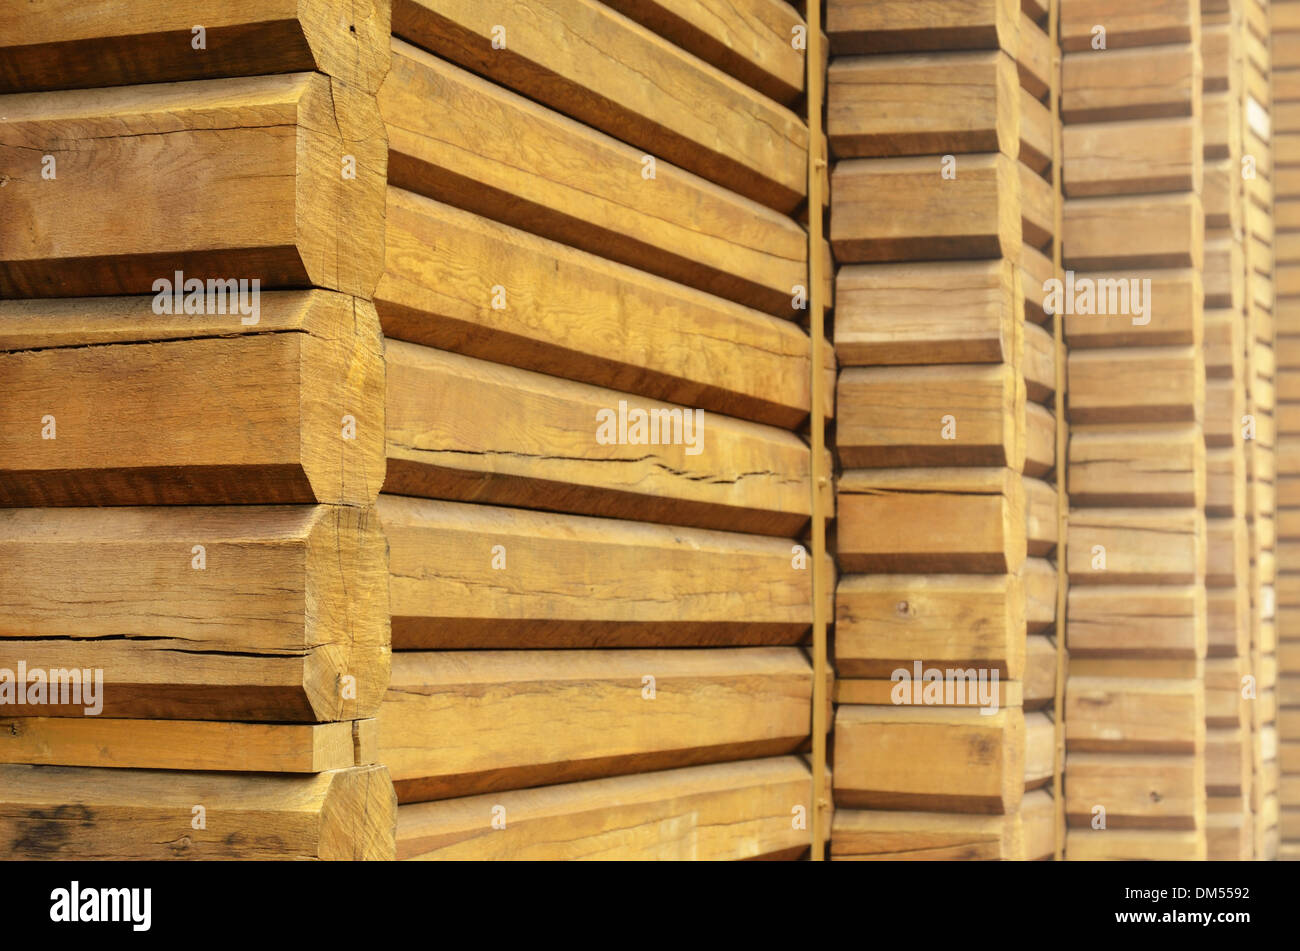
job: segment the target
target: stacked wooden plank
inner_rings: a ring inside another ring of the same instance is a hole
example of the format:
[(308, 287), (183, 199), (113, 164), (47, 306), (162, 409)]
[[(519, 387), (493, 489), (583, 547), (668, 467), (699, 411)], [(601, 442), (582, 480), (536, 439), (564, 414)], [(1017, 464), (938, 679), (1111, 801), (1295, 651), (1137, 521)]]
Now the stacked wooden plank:
[(803, 92), (802, 18), (783, 1), (749, 0), (738, 18), (731, 3), (395, 0), (390, 69), (377, 95), (389, 147), (385, 266), (374, 297), (387, 341), (387, 471), (378, 507), (390, 548), (393, 680), (379, 713), (379, 758), (391, 769), (399, 798), (397, 848), (399, 858), (750, 858), (806, 855), (810, 841), (812, 665), (803, 647), (812, 621), (811, 562), (802, 537), (809, 523), (814, 459), (797, 430), (808, 421), (814, 362), (806, 332), (807, 235), (796, 219), (807, 188), (808, 125), (791, 109)]
[(1055, 848), (1054, 804), (1046, 789), (1055, 773), (1054, 727), (1045, 709), (1054, 698), (1055, 652), (1047, 636), (1055, 621), (1057, 504), (1054, 484), (1056, 349), (1038, 289), (1051, 278), (1056, 206), (1052, 189), (1053, 126), (1048, 102), (1052, 57), (1044, 4), (978, 2), (831, 0), (826, 21), (831, 41), (827, 124), (833, 156), (831, 237), (837, 263), (835, 346), (841, 370), (837, 392), (838, 520), (835, 662), (836, 686), (833, 858), (1050, 858)]
[(1204, 169), (1203, 196), (1206, 234), (1204, 285), (1204, 344), (1209, 410), (1205, 428), (1207, 483), (1205, 506), (1207, 521), (1207, 657), (1205, 670), (1206, 722), (1207, 857), (1211, 859), (1246, 859), (1253, 854), (1251, 742), (1251, 709), (1241, 692), (1242, 680), (1250, 668), (1249, 643), (1251, 597), (1246, 458), (1238, 408), (1244, 413), (1247, 392), (1244, 211), (1241, 110), (1230, 105), (1241, 100), (1244, 77), (1242, 4), (1203, 0), (1200, 39), (1205, 107), (1202, 116)]
[(1065, 209), (1063, 243), (1067, 304), (1070, 519), (1067, 544), (1069, 672), (1065, 713), (1067, 859), (1206, 857), (1205, 661), (1206, 645), (1206, 433), (1210, 432), (1203, 349), (1202, 73), (1199, 0), (1175, 0), (1154, 5), (1088, 0), (1061, 0)]
[(1245, 353), (1246, 367), (1246, 449), (1248, 482), (1247, 503), (1248, 516), (1251, 650), (1255, 697), (1252, 703), (1251, 782), (1254, 857), (1263, 860), (1276, 859), (1279, 845), (1279, 769), (1276, 725), (1277, 643), (1275, 616), (1276, 544), (1275, 497), (1276, 447), (1275, 321), (1273, 183), (1271, 64), (1269, 15), (1266, 0), (1244, 0), (1241, 44), (1243, 83), (1239, 98), (1245, 195), (1243, 224), (1246, 313)]
[(1277, 761), (1281, 772), (1278, 780), (1279, 858), (1300, 860), (1300, 384), (1300, 254), (1300, 107), (1300, 2), (1276, 0), (1270, 4), (1272, 35), (1272, 72), (1276, 229), (1274, 248), (1276, 255), (1276, 394), (1277, 446), (1276, 469), (1277, 536), (1276, 611), (1276, 665), (1265, 663), (1257, 675), (1276, 677), (1276, 690), (1260, 693), (1261, 705), (1266, 697), (1274, 707), (1260, 710), (1260, 721), (1267, 722), (1268, 714), (1276, 714)]
[(376, 94), (388, 61), (388, 10), (322, 1), (230, 5), (126, 0), (111, 4), (6, 5), (0, 16), (0, 387), (0, 852), (4, 858), (385, 858), (394, 855), (395, 798), (387, 770), (377, 760), (376, 714), (390, 677), (386, 557), (374, 505), (384, 472), (384, 371), (379, 321), (371, 299), (383, 262), (385, 151)]

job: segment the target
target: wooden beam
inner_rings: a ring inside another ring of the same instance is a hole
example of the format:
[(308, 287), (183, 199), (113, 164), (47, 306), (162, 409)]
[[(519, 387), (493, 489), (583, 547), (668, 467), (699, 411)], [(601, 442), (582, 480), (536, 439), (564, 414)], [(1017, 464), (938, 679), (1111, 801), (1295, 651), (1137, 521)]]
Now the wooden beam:
[(839, 0), (828, 7), (827, 28), (834, 55), (932, 50), (1001, 49), (1014, 53), (1018, 50), (1021, 15), (1018, 0)]
[[(72, 767), (0, 765), (0, 848), (8, 857), (29, 859), (122, 860), (205, 859), (270, 860), (312, 859), (343, 860), (394, 859), (394, 833), (397, 805), (385, 766), (369, 766), (305, 775), (250, 775)], [(197, 805), (203, 807), (203, 826), (195, 827)]]
[[(0, 297), (48, 297), (156, 293), (155, 282), (182, 270), (186, 279), (258, 279), (265, 289), (314, 285), (369, 299), (381, 270), (385, 158), (383, 135), (373, 97), (312, 72), (289, 75), (14, 95), (0, 97), (0, 176), (5, 177), (8, 213), (0, 221)], [(343, 178), (339, 162), (346, 153), (356, 158), (356, 178)], [(56, 157), (55, 179), (43, 179), (43, 155)], [(102, 227), (75, 226), (89, 213)]]
[[(799, 27), (807, 28), (799, 12), (783, 0), (748, 0), (740, 16), (728, 0), (607, 0), (607, 5), (689, 52), (783, 104), (790, 105), (805, 89), (805, 55), (792, 42)], [(821, 69), (825, 70), (825, 50), (823, 46)]]
[[(810, 517), (809, 450), (793, 433), (696, 410), (689, 433), (683, 408), (403, 342), (387, 342), (387, 402), (388, 464), (384, 490), (389, 493), (521, 506), (789, 537), (798, 534)], [(664, 413), (658, 443), (631, 444), (633, 411)], [(620, 403), (627, 404), (628, 433), (619, 435)]]
[(1024, 717), (1020, 708), (1001, 708), (989, 716), (983, 708), (916, 706), (898, 707), (840, 706), (836, 712), (834, 781), (837, 805), (849, 808), (910, 809), (1002, 815), (1016, 812), (1024, 792)]
[(807, 848), (807, 833), (793, 821), (800, 809), (807, 814), (811, 775), (801, 758), (788, 756), (742, 762), (713, 764), (399, 806), (397, 813), (397, 858), (407, 860), (689, 860), (710, 861), (747, 859)]
[[(149, 297), (0, 301), (0, 465), (0, 503), (7, 506), (322, 502), (368, 504), (383, 479), (383, 353), (378, 320), (370, 303), (321, 290), (263, 294), (256, 326), (243, 326), (240, 314), (154, 316)], [(348, 416), (355, 422), (344, 439)]]
[(911, 155), (1001, 152), (1014, 158), (1020, 151), (1021, 100), (1014, 59), (1003, 51), (988, 51), (843, 58), (832, 61), (829, 72), (828, 133), (836, 158), (890, 157)]
[[(386, 2), (343, 8), (333, 0), (233, 0), (216, 7), (201, 0), (178, 0), (161, 5), (152, 0), (118, 0), (114, 3), (89, 5), (72, 0), (43, 0), (38, 11), (13, 7), (0, 11), (0, 93), (157, 83), (276, 73), (320, 72), (373, 94), (387, 69), (391, 10)], [(202, 47), (196, 48), (195, 24), (203, 24)]]
[(652, 179), (643, 152), (402, 42), (394, 39), (392, 66), (378, 96), (388, 136), (390, 184), (789, 319), (799, 317), (794, 288), (806, 281), (807, 237), (804, 229), (785, 215), (722, 189), (664, 161), (655, 162)]
[(696, 650), (398, 652), (394, 657), (391, 688), (379, 714), (380, 760), (389, 766), (402, 802), (449, 798), (506, 789), (789, 753), (799, 750), (809, 738), (812, 667), (796, 647)]
[(859, 265), (840, 266), (836, 276), (835, 352), (841, 366), (929, 365), (963, 363), (1013, 363), (1015, 335), (1024, 311), (1019, 274), (1013, 262), (1002, 260)]
[(838, 162), (831, 176), (837, 211), (831, 222), (831, 243), (837, 260), (848, 263), (999, 257), (1017, 260), (1021, 249), (1021, 223), (1018, 162), (1004, 154), (997, 153), (957, 157), (955, 179), (941, 175), (941, 157), (857, 159)]
[(838, 861), (863, 860), (899, 861), (904, 860), (954, 860), (967, 861), (990, 860), (1016, 860), (1023, 857), (1023, 831), (1014, 816), (888, 810), (865, 810), (841, 808), (836, 810), (832, 841), (832, 857)]
[(944, 572), (1012, 573), (1018, 570), (1026, 556), (1025, 497), (1020, 475), (1007, 469), (938, 469), (851, 470), (844, 473), (838, 483), (838, 563), (843, 572), (933, 573)]
[(913, 661), (920, 660), (924, 667), (995, 667), (1006, 680), (1019, 680), (1023, 675), (1025, 656), (1025, 586), (1019, 575), (848, 575), (841, 579), (836, 590), (836, 628), (835, 663), (839, 677), (887, 677), (899, 667), (911, 671)]
[(842, 466), (882, 468), (912, 466), (1023, 466), (1025, 447), (1024, 413), (1026, 384), (1014, 365), (1005, 364), (844, 369), (839, 378), (837, 401), (840, 408), (837, 431), (837, 454)]
[(205, 770), (278, 773), (315, 773), (371, 763), (355, 763), (352, 722), (320, 724), (268, 724), (190, 720), (116, 719), (95, 716), (61, 717), (27, 716), (0, 720), (0, 762), (8, 764), (90, 766), (130, 769)]
[[(374, 714), (388, 682), (388, 585), (382, 532), (365, 510), (347, 506), (224, 507), (0, 509), (0, 575), (6, 578), (7, 594), (0, 608), (0, 665), (13, 671), (21, 659), (32, 669), (103, 669), (103, 715), (115, 717), (173, 717), (191, 719), (335, 720)], [(81, 708), (14, 707), (13, 714), (81, 713)], [(343, 689), (346, 677), (354, 677), (355, 696)]]
[(596, 0), (531, 0), (526, 6), (502, 0), (396, 0), (393, 7), (393, 34), (555, 110), (746, 197), (789, 214), (807, 194), (808, 129), (796, 114)]
[(589, 518), (382, 494), (377, 509), (388, 541), (393, 642), (395, 649), (682, 647), (689, 646), (795, 644), (803, 642), (812, 624), (812, 585), (808, 563), (787, 540), (617, 520)]
[[(806, 419), (810, 409), (808, 336), (791, 322), (400, 189), (388, 189), (384, 272), (374, 296), (386, 337), (419, 343), (487, 360), (793, 429)], [(825, 367), (828, 393), (833, 391), (834, 363)]]

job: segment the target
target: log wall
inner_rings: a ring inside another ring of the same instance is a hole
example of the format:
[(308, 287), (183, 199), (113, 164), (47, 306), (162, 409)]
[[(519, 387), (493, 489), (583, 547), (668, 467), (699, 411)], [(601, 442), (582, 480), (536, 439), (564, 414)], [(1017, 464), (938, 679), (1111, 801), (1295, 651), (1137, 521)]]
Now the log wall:
[[(1049, 95), (1054, 54), (1045, 6), (1025, 12), (1010, 2), (896, 4), (832, 0), (827, 22), (831, 45), (827, 126), (833, 154), (831, 239), (837, 265), (835, 344), (838, 361), (838, 584), (836, 601), (835, 858), (1043, 858), (1056, 851), (1055, 808), (1049, 791), (1055, 772), (1055, 729), (1048, 712), (1055, 698), (1056, 543), (1056, 343), (1038, 289), (1052, 277), (1057, 204), (1053, 190), (1054, 134)], [(968, 676), (984, 682), (988, 695), (981, 701), (973, 683), (958, 696), (955, 679)], [(952, 681), (950, 688), (918, 682), (929, 675)]]
[(1276, 1), (1270, 4), (1272, 38), (1272, 75), (1276, 228), (1274, 247), (1276, 254), (1276, 352), (1277, 445), (1276, 466), (1277, 540), (1276, 609), (1276, 687), (1271, 693), (1273, 707), (1261, 709), (1261, 721), (1267, 713), (1276, 714), (1277, 807), (1279, 858), (1300, 859), (1300, 573), (1300, 412), (1300, 389), (1292, 382), (1300, 378), (1300, 217), (1295, 213), (1300, 204), (1300, 3)]
[[(38, 13), (0, 12), (0, 182), (5, 185), (0, 242), (0, 662), (8, 680), (0, 752), (0, 855), (25, 858), (386, 858), (394, 855), (395, 795), (378, 747), (375, 718), (390, 677), (387, 558), (374, 504), (384, 473), (384, 360), (373, 293), (381, 272), (386, 156), (376, 92), (389, 60), (387, 8), (354, 15), (333, 2), (268, 3), (263, 10), (126, 0), (97, 6), (50, 2)], [(103, 684), (94, 700), (37, 688), (71, 670)], [(222, 297), (216, 281), (246, 282), (246, 296)]]
[[(1194, 859), (1206, 857), (1205, 663), (1207, 610), (1206, 433), (1213, 429), (1207, 409), (1203, 327), (1205, 228), (1202, 189), (1205, 120), (1199, 0), (1122, 7), (1097, 0), (1062, 0), (1065, 208), (1064, 265), (1078, 287), (1130, 289), (1129, 307), (1103, 289), (1090, 309), (1086, 299), (1065, 322), (1069, 347), (1069, 672), (1065, 710), (1067, 859), (1160, 857)], [(1138, 291), (1146, 291), (1145, 309), (1135, 304)]]
[[(0, 857), (24, 858), (558, 859), (1271, 859), (1300, 851), (1300, 415), (1300, 1), (1296, 0), (827, 0), (824, 10), (777, 0), (441, 0), (194, 2), (44, 0), (41, 11), (0, 12)], [(40, 688), (72, 670), (103, 684), (92, 700)], [(828, 615), (833, 673), (815, 677)], [(824, 719), (833, 769), (814, 769)], [(812, 350), (823, 317), (834, 349)]]
[[(758, 858), (807, 854), (811, 821), (812, 575), (807, 543), (814, 466), (805, 432), (814, 373), (807, 331), (807, 234), (803, 226), (810, 136), (800, 108), (805, 53), (791, 42), (805, 21), (785, 2), (753, 2), (753, 18), (734, 24), (718, 4), (602, 4), (585, 0), (469, 3), (395, 0), (390, 69), (377, 94), (389, 145), (385, 262), (374, 297), (387, 344), (387, 469), (378, 508), (389, 543), (394, 673), (378, 715), (378, 757), (391, 769), (398, 797), (398, 858)], [(635, 415), (649, 413), (661, 434), (638, 432)], [(712, 24), (734, 27), (722, 48)]]

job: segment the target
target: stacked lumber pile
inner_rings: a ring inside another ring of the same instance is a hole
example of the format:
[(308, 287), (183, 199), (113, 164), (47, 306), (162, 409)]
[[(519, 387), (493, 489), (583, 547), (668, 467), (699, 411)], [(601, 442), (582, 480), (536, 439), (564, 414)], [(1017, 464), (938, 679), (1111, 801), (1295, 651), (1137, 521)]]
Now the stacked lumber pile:
[[(390, 678), (386, 551), (373, 507), (384, 472), (384, 371), (379, 323), (371, 298), (381, 271), (386, 156), (376, 94), (388, 62), (388, 12), (321, 0), (222, 7), (186, 0), (123, 0), (114, 4), (45, 3), (39, 12), (10, 3), (0, 16), (0, 386), (0, 659), (0, 856), (7, 858), (391, 858), (396, 803), (388, 772), (377, 760), (376, 714)], [(93, 697), (50, 686), (56, 681), (98, 684)]]
[(1065, 713), (1067, 859), (1206, 857), (1206, 434), (1233, 421), (1224, 414), (1207, 413), (1203, 328), (1204, 211), (1202, 207), (1203, 107), (1199, 0), (1127, 5), (1101, 0), (1062, 0), (1064, 160), (1064, 265), (1078, 289), (1098, 292), (1067, 317), (1070, 517), (1067, 543), (1069, 672)]
[(390, 69), (377, 94), (389, 145), (385, 259), (374, 299), (387, 341), (386, 474), (378, 507), (390, 548), (393, 678), (378, 715), (379, 759), (391, 769), (398, 796), (398, 858), (788, 858), (808, 853), (813, 802), (809, 760), (813, 667), (804, 647), (812, 622), (812, 571), (806, 544), (814, 463), (800, 428), (808, 422), (813, 368), (807, 332), (807, 233), (798, 221), (807, 187), (809, 127), (794, 110), (804, 89), (803, 19), (781, 0), (750, 0), (741, 18), (722, 0), (637, 3), (395, 0)]
[(1276, 630), (1276, 673), (1275, 707), (1260, 713), (1276, 713), (1279, 778), (1279, 858), (1300, 860), (1300, 4), (1294, 0), (1274, 0), (1270, 5), (1272, 36), (1272, 82), (1275, 160), (1276, 254), (1276, 380), (1278, 453), (1276, 463), (1277, 529)]
[(1200, 45), (1203, 67), (1203, 199), (1206, 235), (1204, 279), (1204, 352), (1207, 380), (1206, 458), (1207, 574), (1207, 657), (1205, 669), (1206, 726), (1207, 858), (1219, 860), (1250, 858), (1253, 853), (1251, 742), (1252, 711), (1240, 688), (1250, 669), (1250, 569), (1246, 454), (1240, 418), (1247, 400), (1246, 290), (1242, 118), (1244, 71), (1242, 2), (1203, 0)]
[(1246, 313), (1246, 418), (1242, 426), (1254, 427), (1245, 443), (1248, 479), (1250, 638), (1255, 698), (1251, 703), (1252, 729), (1250, 756), (1254, 857), (1263, 860), (1276, 860), (1279, 842), (1279, 771), (1277, 729), (1277, 642), (1275, 616), (1276, 546), (1275, 495), (1276, 469), (1274, 267), (1274, 176), (1269, 12), (1266, 0), (1244, 0), (1241, 39), (1243, 84), (1239, 95), (1245, 193), (1243, 226)]
[(953, 4), (940, 0), (830, 0), (828, 128), (833, 156), (831, 238), (836, 260), (837, 454), (842, 471), (837, 498), (836, 691), (833, 858), (1050, 858), (1056, 847), (1055, 806), (1048, 791), (1056, 762), (1053, 724), (1046, 710), (1055, 697), (1055, 649), (1050, 640), (1056, 609), (1057, 496), (1055, 486), (1057, 349), (1040, 290), (1051, 279), (1057, 202), (1052, 185), (1053, 125), (1049, 104), (1053, 55), (1045, 5), (1004, 0)]

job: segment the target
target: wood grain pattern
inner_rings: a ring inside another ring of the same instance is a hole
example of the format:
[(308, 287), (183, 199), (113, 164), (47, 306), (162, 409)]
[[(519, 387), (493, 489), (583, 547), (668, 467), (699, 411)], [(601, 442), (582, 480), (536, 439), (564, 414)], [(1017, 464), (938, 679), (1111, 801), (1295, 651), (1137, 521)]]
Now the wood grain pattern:
[(807, 25), (800, 13), (783, 0), (749, 0), (739, 7), (729, 0), (607, 0), (607, 5), (688, 51), (787, 106), (804, 91), (805, 77), (804, 53), (794, 48), (792, 41), (797, 27)]
[(662, 161), (656, 162), (654, 179), (643, 178), (643, 152), (482, 79), (399, 40), (394, 40), (392, 66), (378, 96), (389, 140), (390, 184), (786, 318), (801, 316), (794, 310), (793, 287), (806, 283), (807, 235), (790, 218)]
[(827, 126), (832, 149), (838, 158), (903, 156), (928, 154), (1000, 152), (1013, 157), (1019, 154), (1021, 130), (1020, 97), (1014, 59), (1003, 51), (915, 54), (898, 56), (841, 58), (830, 63)]
[(975, 258), (1019, 258), (1021, 245), (1021, 214), (1018, 163), (1004, 154), (999, 153), (957, 157), (955, 178), (944, 179), (939, 157), (854, 159), (838, 162), (832, 174), (832, 191), (835, 196), (835, 212), (831, 221), (831, 243), (837, 261), (848, 263)]
[(898, 667), (911, 671), (913, 662), (920, 659), (924, 667), (997, 668), (1003, 678), (1014, 681), (1022, 678), (1025, 659), (1025, 586), (1019, 575), (953, 575), (849, 575), (841, 579), (836, 590), (835, 666), (839, 677), (888, 677)]
[[(802, 759), (788, 756), (733, 763), (722, 763), (400, 806), (397, 815), (397, 858), (407, 860), (604, 860), (709, 861), (748, 859), (808, 849), (807, 832), (795, 829), (792, 817), (797, 806), (808, 808), (812, 776)], [(505, 828), (493, 828), (493, 808), (504, 808)]]
[[(811, 665), (795, 647), (708, 650), (401, 652), (394, 656), (392, 685), (380, 713), (380, 761), (389, 765), (401, 802), (439, 799), (505, 789), (794, 752), (807, 740), (810, 728)], [(644, 697), (646, 675), (654, 678), (654, 699)]]
[(849, 470), (844, 473), (838, 483), (838, 564), (844, 572), (972, 572), (997, 574), (1017, 572), (1026, 554), (1025, 497), (1020, 475), (1007, 469), (946, 468), (942, 469)]
[(1014, 53), (1019, 46), (1020, 6), (1016, 0), (840, 0), (828, 6), (826, 24), (834, 55), (928, 50), (1001, 49)]
[(707, 413), (699, 430), (660, 433), (661, 444), (602, 444), (596, 440), (602, 409), (618, 415), (620, 399), (632, 409), (673, 411), (673, 407), (650, 400), (628, 399), (624, 394), (398, 341), (389, 341), (387, 403), (388, 465), (384, 490), (390, 493), (512, 505), (789, 537), (797, 534), (809, 518), (809, 451), (801, 439), (786, 431)]
[[(0, 610), (0, 666), (15, 670), (20, 659), (31, 668), (101, 668), (104, 674), (104, 716), (200, 719), (334, 720), (374, 714), (388, 682), (388, 589), (383, 536), (370, 510), (338, 506), (280, 507), (194, 507), (0, 510), (0, 575), (6, 579), (7, 596)], [(81, 707), (13, 707), (7, 713), (82, 716)], [(355, 699), (342, 690), (344, 676), (355, 677)], [(194, 569), (197, 545), (203, 546), (204, 569)]]
[(142, 769), (241, 771), (273, 773), (316, 773), (355, 766), (352, 722), (317, 724), (265, 724), (195, 720), (157, 720), (28, 716), (0, 720), (0, 762), (10, 764), (85, 766)]
[(1008, 260), (934, 262), (841, 266), (836, 277), (835, 353), (841, 366), (977, 363), (1017, 363), (1016, 359), (1016, 335), (1023, 309), (1019, 270)]
[[(373, 97), (311, 72), (291, 75), (12, 95), (0, 99), (0, 168), (9, 212), (0, 221), (0, 297), (41, 297), (154, 293), (154, 281), (182, 270), (187, 279), (259, 279), (264, 288), (316, 285), (369, 299), (383, 265), (383, 197), (386, 168), (383, 131)], [(57, 179), (42, 179), (42, 154), (57, 156)], [(345, 153), (356, 157), (356, 178), (343, 179), (340, 161)]]
[[(791, 428), (806, 420), (809, 409), (809, 339), (796, 325), (744, 306), (399, 189), (389, 188), (387, 201), (386, 266), (374, 296), (386, 336), (492, 361)], [(833, 364), (828, 369), (827, 393), (833, 395)], [(492, 306), (498, 293), (504, 306)]]
[[(326, 502), (364, 505), (372, 502), (383, 479), (383, 352), (378, 320), (371, 304), (328, 291), (267, 293), (260, 299), (258, 324), (243, 327), (240, 315), (153, 315), (150, 297), (0, 302), (0, 459), (1, 506)], [(54, 416), (55, 438), (42, 438), (46, 416)], [(354, 419), (349, 438), (344, 438), (347, 415)]]
[[(807, 193), (808, 129), (794, 113), (596, 0), (395, 0), (392, 17), (394, 35), (610, 135), (749, 198), (789, 214)], [(493, 32), (505, 28), (505, 47), (494, 48)]]
[(837, 806), (852, 808), (919, 809), (930, 811), (1008, 814), (1016, 811), (1024, 795), (1024, 714), (1019, 708), (1002, 708), (992, 715), (984, 715), (981, 709), (919, 706), (897, 707), (841, 706), (836, 712), (834, 786)]
[[(105, 4), (87, 4), (71, 0), (37, 0), (0, 11), (0, 93), (155, 83), (277, 73), (320, 72), (373, 94), (387, 68), (391, 5), (385, 2), (338, 3), (333, 0), (227, 0), (218, 6), (197, 0), (176, 0), (162, 5), (150, 0), (120, 0)], [(194, 49), (193, 25), (204, 25), (204, 49)]]
[[(244, 860), (391, 860), (395, 856), (394, 839), (397, 805), (385, 766), (370, 766), (307, 775), (252, 775), (44, 766), (0, 765), (0, 851), (14, 858), (50, 860), (150, 860), (173, 859)], [(194, 805), (204, 806), (206, 828), (193, 829)]]
[(1022, 467), (1025, 450), (1025, 387), (1023, 377), (1007, 364), (871, 368), (846, 368), (839, 377), (837, 402), (841, 408), (837, 431), (837, 453), (844, 467), (960, 466), (965, 465)]
[(811, 623), (811, 571), (805, 559), (799, 569), (790, 541), (631, 522), (382, 495), (378, 507), (389, 546), (393, 644), (396, 649), (532, 648), (555, 647), (645, 647), (796, 644), (805, 638)]

